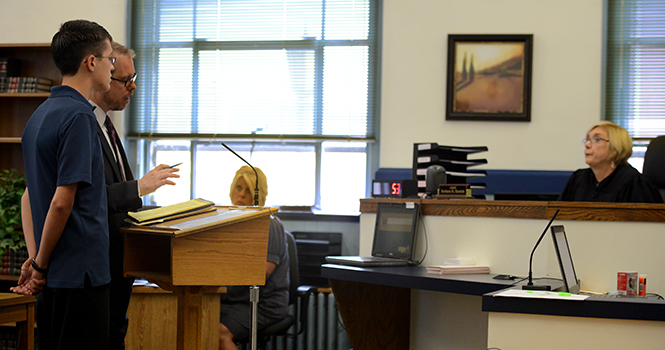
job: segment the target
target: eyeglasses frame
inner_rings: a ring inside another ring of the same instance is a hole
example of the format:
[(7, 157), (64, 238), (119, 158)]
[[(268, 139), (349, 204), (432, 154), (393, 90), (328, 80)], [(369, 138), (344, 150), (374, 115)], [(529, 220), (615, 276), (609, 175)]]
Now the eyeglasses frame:
[(114, 65), (116, 61), (116, 57), (112, 56), (99, 56), (95, 55), (95, 57), (100, 58), (104, 58), (108, 59), (111, 64)]
[(595, 136), (591, 138), (587, 137), (582, 140), (583, 145), (586, 145), (587, 142), (591, 142), (591, 144), (595, 144), (601, 141), (609, 142), (609, 140), (608, 139), (604, 139), (598, 136)]
[(135, 81), (137, 77), (137, 73), (135, 72), (131, 78), (127, 80), (122, 80), (112, 77), (110, 78), (113, 80), (123, 83), (126, 88), (129, 88), (131, 85), (131, 83), (135, 82)]

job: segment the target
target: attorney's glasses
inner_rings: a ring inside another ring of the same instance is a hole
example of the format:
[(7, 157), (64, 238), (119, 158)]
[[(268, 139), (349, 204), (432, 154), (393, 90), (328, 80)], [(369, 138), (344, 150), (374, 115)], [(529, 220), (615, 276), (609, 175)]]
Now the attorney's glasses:
[(111, 77), (111, 79), (119, 82), (123, 83), (126, 88), (129, 88), (134, 81), (135, 83), (135, 81), (137, 77), (137, 73), (134, 73), (132, 77), (130, 79), (126, 80), (122, 80), (115, 78)]

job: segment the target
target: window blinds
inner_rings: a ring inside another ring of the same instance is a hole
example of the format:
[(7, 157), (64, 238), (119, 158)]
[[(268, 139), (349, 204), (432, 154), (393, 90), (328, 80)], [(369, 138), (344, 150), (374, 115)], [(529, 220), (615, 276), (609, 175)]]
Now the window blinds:
[(609, 0), (608, 5), (608, 14), (606, 96), (606, 118), (625, 127), (634, 138), (650, 138), (665, 134), (665, 2), (661, 0)]
[(136, 0), (132, 6), (132, 47), (137, 53), (135, 63), (138, 74), (136, 94), (129, 113), (128, 126), (129, 135), (137, 137), (182, 137), (187, 138), (232, 137), (312, 139), (373, 139), (375, 135), (377, 68), (377, 0), (194, 0)]

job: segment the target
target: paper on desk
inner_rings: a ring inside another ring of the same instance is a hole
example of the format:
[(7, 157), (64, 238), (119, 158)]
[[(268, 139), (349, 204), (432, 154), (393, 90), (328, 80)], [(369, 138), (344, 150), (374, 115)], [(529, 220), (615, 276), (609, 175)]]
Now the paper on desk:
[(214, 205), (214, 202), (199, 198), (187, 201), (153, 209), (136, 212), (129, 212), (127, 215), (137, 222), (142, 222), (150, 220), (160, 219), (175, 215), (202, 209), (206, 207), (210, 207)]
[(158, 285), (149, 281), (145, 279), (135, 279), (133, 286), (156, 287), (154, 288), (158, 287)]
[(510, 288), (512, 289), (507, 289), (495, 294), (494, 293), (494, 297), (510, 297), (529, 298), (548, 299), (571, 300), (580, 301), (584, 300), (589, 297), (586, 295), (573, 294), (564, 292), (542, 291), (533, 291), (518, 289), (514, 289)]
[(217, 214), (181, 223), (172, 225), (170, 227), (180, 230), (201, 226), (207, 224), (213, 223), (230, 219), (236, 217), (244, 215), (252, 211), (256, 212), (262, 209), (262, 208), (258, 209), (254, 209), (230, 210), (222, 211), (220, 210)]

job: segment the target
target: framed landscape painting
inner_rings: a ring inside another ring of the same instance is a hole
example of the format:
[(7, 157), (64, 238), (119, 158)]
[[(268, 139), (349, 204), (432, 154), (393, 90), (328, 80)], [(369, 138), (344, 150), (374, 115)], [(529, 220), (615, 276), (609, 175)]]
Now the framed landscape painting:
[(447, 103), (445, 120), (530, 121), (532, 60), (533, 35), (452, 35), (448, 37)]

